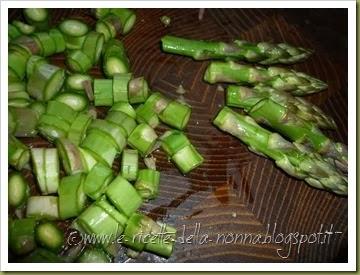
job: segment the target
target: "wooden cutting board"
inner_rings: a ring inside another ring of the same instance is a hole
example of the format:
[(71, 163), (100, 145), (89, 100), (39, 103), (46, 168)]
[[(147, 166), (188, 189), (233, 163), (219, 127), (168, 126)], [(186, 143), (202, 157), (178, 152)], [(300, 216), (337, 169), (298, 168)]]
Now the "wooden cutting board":
[[(184, 96), (185, 101), (191, 105), (193, 111), (186, 133), (205, 159), (204, 164), (186, 176), (182, 176), (162, 151), (155, 152), (157, 168), (161, 171), (160, 196), (155, 200), (144, 204), (142, 210), (154, 218), (175, 225), (178, 230), (178, 240), (173, 255), (167, 260), (144, 252), (137, 260), (129, 260), (120, 253), (116, 261), (159, 262), (341, 262), (347, 261), (347, 232), (348, 206), (346, 197), (341, 197), (310, 187), (304, 182), (293, 179), (274, 166), (273, 162), (252, 153), (238, 140), (212, 127), (211, 121), (224, 103), (224, 92), (219, 90), (217, 86), (205, 83), (202, 78), (208, 62), (196, 62), (189, 58), (162, 53), (160, 49), (160, 37), (169, 34), (191, 38), (229, 41), (235, 38), (239, 38), (255, 42), (260, 41), (287, 42), (292, 44), (315, 49), (315, 54), (305, 62), (291, 67), (326, 81), (329, 85), (328, 90), (307, 98), (333, 116), (339, 127), (337, 131), (328, 133), (337, 140), (347, 143), (347, 30), (347, 10), (261, 9), (206, 9), (203, 20), (198, 21), (198, 9), (138, 9), (136, 26), (128, 35), (123, 38), (135, 76), (145, 76), (152, 90), (161, 92), (173, 99), (180, 97), (174, 92), (180, 83), (188, 91)], [(342, 232), (334, 235), (323, 245), (318, 238), (317, 242), (298, 245), (286, 243), (285, 236), (308, 235), (326, 230)], [(93, 26), (95, 22), (87, 9), (55, 9), (52, 16), (53, 24), (66, 17), (80, 18)], [(50, 146), (44, 139), (23, 139), (32, 146)], [(171, 27), (165, 28), (159, 19), (163, 14), (171, 17)], [(21, 13), (18, 8), (9, 11), (9, 19), (19, 18)], [(63, 65), (64, 57), (60, 55), (51, 58), (54, 63)], [(91, 72), (94, 77), (102, 77), (100, 69), (95, 67)], [(157, 133), (163, 133), (168, 127), (160, 126)], [(271, 235), (271, 243), (266, 242), (264, 237)], [(98, 113), (103, 116), (106, 110), (101, 108)], [(262, 236), (262, 241), (256, 241), (256, 235)], [(118, 161), (113, 168), (118, 170)], [(28, 177), (33, 180), (29, 172)], [(245, 234), (249, 237), (244, 240)]]

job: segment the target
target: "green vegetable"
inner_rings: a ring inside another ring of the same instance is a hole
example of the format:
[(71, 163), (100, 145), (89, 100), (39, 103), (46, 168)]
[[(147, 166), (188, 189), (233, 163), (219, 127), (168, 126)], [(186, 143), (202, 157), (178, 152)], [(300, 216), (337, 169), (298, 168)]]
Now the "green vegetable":
[(190, 118), (191, 114), (191, 108), (188, 106), (176, 101), (171, 101), (164, 109), (159, 115), (159, 117), (161, 121), (171, 126), (180, 130), (183, 130), (186, 126)]
[(49, 64), (41, 64), (35, 68), (32, 75), (31, 75), (27, 84), (27, 90), (30, 95), (40, 101), (48, 101), (56, 95), (60, 90), (63, 84), (65, 77), (64, 70), (56, 66)]
[(86, 93), (85, 90), (86, 83), (87, 83), (91, 84), (88, 86), (92, 87), (92, 82), (93, 80), (91, 76), (90, 75), (82, 74), (72, 74), (68, 76), (67, 77), (65, 83), (66, 88), (68, 91), (72, 91), (80, 93)]
[(49, 17), (48, 10), (44, 8), (25, 8), (24, 11), (24, 15), (27, 22), (32, 25), (36, 27), (36, 30), (40, 30), (44, 31), (44, 30), (48, 29), (48, 23)]
[(132, 73), (122, 73), (120, 74), (114, 74), (113, 79), (113, 90), (112, 88), (113, 94), (113, 99), (114, 103), (121, 102), (127, 102), (129, 101), (128, 94), (128, 84), (132, 77)]
[(138, 150), (143, 157), (146, 157), (153, 149), (158, 137), (155, 131), (148, 124), (142, 123), (137, 126), (132, 132), (128, 138), (128, 142), (131, 147)]
[(54, 252), (59, 252), (64, 244), (64, 234), (63, 232), (58, 226), (51, 222), (43, 222), (36, 226), (35, 231), (35, 238), (39, 245)]
[(86, 203), (86, 195), (84, 191), (85, 174), (81, 173), (78, 173), (73, 175), (62, 178), (59, 187), (59, 200), (58, 198), (59, 204), (59, 215), (61, 219), (66, 219), (76, 217), (85, 209)]
[(97, 32), (92, 31), (87, 34), (84, 43), (82, 47), (82, 51), (89, 57), (92, 62), (93, 65), (97, 64), (99, 60), (103, 48), (104, 42), (104, 36), (101, 34)]
[(53, 115), (44, 114), (40, 117), (37, 128), (42, 136), (43, 136), (50, 141), (51, 141), (55, 140), (59, 138), (66, 137), (67, 133), (68, 132), (70, 127), (69, 123), (62, 119), (57, 116)]
[(96, 17), (94, 18), (100, 19), (107, 15), (107, 14), (111, 12), (109, 11), (112, 9), (108, 8), (93, 8), (95, 9), (91, 9), (92, 14)]
[(35, 236), (35, 232), (36, 220), (32, 218), (25, 218), (23, 219), (14, 220), (9, 223), (9, 247), (12, 253), (19, 255), (24, 255), (30, 252), (36, 248)]
[(73, 144), (70, 140), (63, 138), (59, 138), (56, 142), (56, 146), (59, 153), (60, 158), (62, 162), (62, 165), (67, 175), (72, 175), (86, 171), (85, 170), (85, 169), (82, 162), (81, 154), (77, 145)]
[(47, 61), (44, 57), (35, 55), (32, 55), (28, 60), (26, 66), (26, 75), (28, 79), (29, 79), (37, 67), (47, 63)]
[(94, 203), (83, 212), (81, 214), (76, 220), (79, 225), (84, 229), (87, 234), (95, 234), (98, 238), (102, 245), (105, 246), (110, 243), (114, 240), (123, 232), (123, 228), (117, 220), (115, 219), (102, 208)]
[(48, 32), (37, 32), (33, 34), (32, 33), (32, 37), (36, 40), (38, 45), (40, 45), (40, 50), (41, 48), (39, 55), (44, 56), (49, 56), (54, 54), (57, 52), (57, 48), (56, 41), (50, 36)]
[(142, 214), (138, 213), (134, 213), (130, 218), (125, 229), (124, 234), (124, 244), (134, 250), (140, 252), (144, 250), (150, 251), (164, 257), (169, 257), (172, 253), (175, 241), (176, 229), (166, 225), (161, 225), (155, 222), (150, 218)]
[(138, 177), (134, 186), (137, 191), (141, 197), (145, 200), (155, 199), (158, 196), (160, 179), (160, 172), (157, 171), (152, 169), (143, 169), (138, 172)]
[(126, 179), (131, 181), (136, 180), (138, 171), (138, 152), (137, 150), (125, 149), (122, 154), (121, 167), (121, 175)]
[(106, 120), (111, 122), (114, 123), (122, 128), (124, 133), (125, 137), (128, 137), (134, 129), (136, 127), (136, 123), (135, 119), (131, 117), (127, 114), (123, 112), (117, 111), (110, 111), (106, 117)]
[(54, 196), (32, 196), (28, 199), (27, 203), (26, 212), (26, 217), (31, 218), (42, 219), (55, 220), (59, 218), (58, 207), (58, 197)]
[(64, 52), (66, 48), (66, 44), (65, 39), (62, 33), (56, 28), (52, 28), (54, 29), (50, 29), (49, 34), (49, 35), (53, 40), (55, 42), (56, 48), (56, 53), (60, 53)]
[(8, 158), (9, 164), (15, 168), (15, 169), (20, 170), (24, 168), (29, 162), (30, 158), (30, 153), (28, 147), (20, 141), (13, 136), (10, 135), (8, 141)]
[(35, 27), (31, 25), (29, 25), (25, 23), (18, 20), (13, 20), (12, 23), (12, 25), (16, 27), (22, 34), (27, 35), (31, 34), (35, 31)]
[(54, 100), (65, 104), (74, 110), (74, 111), (79, 112), (84, 111), (87, 107), (89, 103), (87, 97), (81, 94), (75, 93), (71, 93), (65, 92), (60, 94), (54, 98)]
[(253, 86), (261, 84), (266, 85), (279, 90), (288, 92), (294, 95), (300, 96), (318, 92), (327, 88), (327, 84), (320, 80), (312, 77), (304, 73), (289, 69), (286, 68), (274, 67), (265, 68), (248, 65), (238, 64), (230, 61), (228, 62), (211, 62), (204, 74), (204, 80), (207, 82), (212, 84), (220, 82), (247, 84)]
[(348, 163), (347, 158), (347, 146), (333, 141), (320, 131), (313, 123), (306, 121), (299, 117), (289, 108), (287, 108), (269, 99), (264, 99), (256, 104), (249, 112), (249, 115), (254, 118), (257, 122), (261, 122), (271, 127), (288, 138), (292, 141), (307, 146), (326, 158), (331, 158), (342, 164), (343, 167), (347, 167)]
[(59, 24), (59, 28), (62, 33), (67, 36), (76, 37), (83, 36), (87, 34), (89, 30), (88, 25), (84, 23), (79, 20), (73, 19), (66, 19)]
[(106, 196), (117, 209), (128, 217), (132, 215), (142, 204), (142, 200), (140, 196), (135, 189), (126, 179), (121, 176), (117, 176), (109, 185), (106, 191)]
[(41, 192), (44, 194), (49, 194), (56, 193), (58, 189), (59, 181), (59, 162), (57, 149), (53, 148), (31, 148), (31, 154), (34, 172)]
[(9, 51), (8, 58), (8, 67), (15, 73), (18, 78), (22, 80), (25, 77), (26, 65), (29, 58), (29, 53), (22, 52), (18, 51), (12, 51)]
[(107, 41), (111, 38), (115, 38), (119, 32), (120, 34), (122, 30), (122, 27), (121, 22), (118, 17), (113, 14), (108, 14), (105, 16), (97, 22), (96, 27), (97, 32), (102, 33), (104, 36), (106, 41)]
[[(10, 44), (9, 45), (9, 52), (16, 52), (24, 55), (28, 58), (32, 55), (41, 55), (43, 50), (41, 45), (38, 39), (37, 39), (32, 36), (22, 35), (12, 40)], [(15, 64), (9, 62), (9, 66)], [(13, 59), (12, 61), (16, 60), (17, 59)]]
[(111, 168), (100, 163), (96, 163), (92, 168), (87, 175), (84, 184), (84, 192), (91, 198), (95, 200), (99, 198), (102, 194), (104, 194), (107, 187), (110, 182), (112, 181), (113, 177), (113, 173), (111, 169)]
[(20, 31), (16, 26), (12, 24), (8, 24), (8, 38), (9, 42), (14, 39), (22, 35), (22, 31), (21, 33)]
[(30, 194), (30, 190), (29, 185), (27, 181), (20, 173), (17, 172), (13, 172), (9, 174), (8, 187), (8, 197), (9, 205), (16, 208), (22, 206), (26, 201)]
[(179, 131), (175, 130), (169, 130), (160, 137), (162, 150), (164, 150), (181, 171), (182, 173), (186, 174), (200, 165), (201, 165), (204, 160), (202, 156), (198, 152), (185, 135), (185, 134)]
[(110, 111), (117, 111), (122, 112), (126, 114), (132, 118), (135, 119), (136, 117), (136, 113), (134, 109), (129, 103), (123, 102), (117, 102), (119, 103), (115, 103), (111, 108)]
[(113, 103), (113, 80), (109, 79), (95, 79), (94, 82), (94, 105), (97, 106), (111, 106)]
[(92, 153), (86, 149), (82, 148), (79, 148), (81, 155), (84, 167), (85, 167), (86, 172), (88, 172), (99, 162), (94, 158)]
[(93, 156), (96, 160), (102, 163), (111, 167), (117, 153), (117, 149), (114, 145), (112, 140), (109, 136), (102, 132), (96, 129), (91, 129), (83, 141), (80, 147), (87, 149)]
[(264, 42), (257, 43), (257, 44), (248, 42), (243, 40), (235, 40), (230, 43), (200, 40), (193, 40), (168, 35), (161, 38), (163, 51), (167, 52), (191, 57), (196, 60), (217, 59), (225, 59), (242, 60), (250, 62), (257, 62), (261, 64), (270, 64), (279, 63), (290, 64), (305, 60), (313, 53), (313, 51), (299, 47), (295, 47), (285, 43), (275, 44)]
[(89, 125), (88, 129), (90, 130), (92, 129), (96, 129), (100, 131), (109, 137), (117, 149), (118, 153), (122, 151), (126, 145), (126, 140), (125, 136), (124, 131), (121, 127), (111, 122), (105, 120), (97, 119), (96, 119)]
[(127, 73), (130, 71), (130, 67), (128, 57), (127, 57), (123, 43), (120, 41), (115, 39), (111, 39), (106, 43), (104, 47), (103, 60), (103, 70), (107, 78), (112, 78), (115, 74), (120, 73)]
[(46, 111), (46, 107), (44, 103), (37, 101), (34, 102), (33, 101), (29, 107), (37, 113), (38, 117), (39, 117), (45, 113)]
[(136, 15), (133, 10), (125, 8), (112, 8), (111, 7), (110, 12), (114, 14), (120, 19), (122, 27), (122, 34), (124, 35), (128, 33), (133, 27), (135, 23), (136, 19)]
[(87, 114), (83, 113), (79, 113), (75, 119), (72, 123), (69, 129), (67, 134), (67, 138), (76, 145), (80, 145), (80, 144), (85, 137), (86, 133), (86, 131), (92, 120), (91, 116)]
[(32, 109), (28, 107), (22, 108), (10, 107), (9, 109), (9, 113), (10, 113), (14, 122), (14, 126), (13, 133), (16, 137), (32, 137), (36, 136), (37, 132), (37, 129), (36, 129), (38, 122), (39, 117), (37, 113)]
[(246, 111), (250, 111), (252, 107), (262, 100), (266, 99), (270, 99), (280, 105), (292, 110), (299, 117), (305, 120), (316, 124), (318, 127), (328, 129), (336, 129), (337, 127), (334, 120), (323, 112), (320, 108), (302, 98), (296, 97), (284, 92), (265, 86), (257, 86), (253, 88), (249, 88), (244, 86), (239, 86), (229, 85), (226, 90), (226, 105), (245, 109)]
[(125, 215), (125, 214), (118, 211), (107, 199), (105, 195), (103, 195), (94, 203), (95, 205), (100, 207), (107, 213), (111, 216), (118, 222), (120, 226), (124, 228), (126, 224), (128, 219)]
[(148, 97), (148, 85), (146, 81), (143, 77), (141, 77), (130, 80), (128, 86), (128, 94), (129, 102), (132, 104), (145, 102), (145, 101)]
[(140, 104), (136, 109), (136, 119), (138, 123), (147, 123), (150, 127), (155, 128), (159, 125), (159, 120), (158, 116), (154, 111), (152, 107), (147, 104)]
[(65, 121), (69, 124), (73, 122), (77, 116), (77, 112), (75, 111), (70, 107), (66, 104), (59, 101), (52, 100), (50, 101), (49, 101), (47, 105), (46, 114), (49, 115), (55, 116)]
[(81, 73), (83, 74), (87, 72), (93, 66), (92, 61), (87, 54), (86, 54), (82, 51), (77, 49), (69, 51), (66, 60), (67, 64), (72, 71), (77, 73)]
[(271, 132), (261, 127), (250, 117), (238, 114), (233, 111), (228, 107), (224, 107), (218, 114), (214, 120), (213, 123), (222, 130), (231, 134), (238, 138), (250, 147), (252, 151), (266, 156), (275, 160), (276, 165), (292, 176), (305, 180), (309, 184), (314, 187), (322, 189), (330, 190), (335, 193), (342, 195), (347, 195), (347, 179), (341, 174), (330, 164), (325, 161), (316, 154), (311, 153), (304, 147), (294, 143), (289, 142), (282, 138), (279, 134)]

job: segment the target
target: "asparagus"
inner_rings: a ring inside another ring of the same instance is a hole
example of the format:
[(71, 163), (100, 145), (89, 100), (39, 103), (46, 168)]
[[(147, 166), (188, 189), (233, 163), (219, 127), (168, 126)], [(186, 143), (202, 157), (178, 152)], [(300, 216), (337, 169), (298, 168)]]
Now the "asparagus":
[(269, 99), (263, 99), (251, 108), (248, 114), (258, 122), (263, 123), (275, 129), (292, 141), (303, 144), (320, 154), (330, 161), (334, 162), (335, 165), (342, 170), (347, 171), (348, 160), (347, 159), (347, 146), (343, 144), (334, 142), (319, 130), (313, 123), (306, 121), (301, 118), (289, 108), (280, 105)]
[(226, 92), (226, 104), (230, 106), (242, 108), (248, 111), (259, 102), (264, 99), (270, 99), (280, 105), (292, 111), (299, 117), (316, 125), (321, 128), (328, 129), (336, 129), (337, 127), (335, 121), (331, 117), (327, 115), (318, 107), (303, 98), (294, 97), (289, 94), (272, 88), (267, 86), (256, 86), (253, 88), (242, 86), (228, 85)]
[(232, 61), (227, 62), (211, 62), (206, 71), (204, 76), (204, 80), (212, 84), (219, 82), (238, 83), (254, 86), (259, 84), (269, 86), (275, 89), (291, 93), (297, 96), (301, 96), (318, 92), (327, 88), (327, 84), (320, 80), (312, 77), (304, 73), (289, 69), (277, 67), (271, 67), (267, 68), (255, 66), (239, 64)]
[(48, 10), (44, 8), (25, 8), (23, 12), (24, 12), (24, 16), (27, 22), (32, 25), (36, 27), (37, 30), (45, 30), (48, 28), (49, 14)]
[(278, 134), (267, 130), (258, 125), (251, 117), (241, 115), (233, 111), (229, 107), (224, 107), (217, 115), (213, 122), (220, 129), (233, 135), (248, 145), (250, 150), (254, 152), (268, 157), (274, 160), (279, 167), (289, 174), (297, 178), (305, 180), (308, 184), (316, 188), (329, 190), (340, 195), (347, 195), (347, 178), (336, 170), (336, 168), (327, 162), (317, 154), (307, 151), (305, 147), (295, 143), (288, 142)]
[(311, 50), (293, 46), (286, 43), (273, 44), (267, 42), (253, 43), (242, 40), (234, 40), (233, 42), (229, 43), (215, 41), (193, 40), (167, 35), (162, 38), (162, 48), (165, 52), (183, 55), (191, 57), (196, 60), (217, 59), (223, 59), (242, 60), (252, 62), (257, 62), (261, 64), (273, 64), (277, 63), (290, 64), (305, 60), (312, 54)]
[(51, 251), (55, 252), (59, 252), (64, 244), (64, 234), (63, 232), (58, 226), (51, 222), (43, 222), (36, 226), (35, 231), (35, 238), (38, 243), (43, 247), (48, 249)]

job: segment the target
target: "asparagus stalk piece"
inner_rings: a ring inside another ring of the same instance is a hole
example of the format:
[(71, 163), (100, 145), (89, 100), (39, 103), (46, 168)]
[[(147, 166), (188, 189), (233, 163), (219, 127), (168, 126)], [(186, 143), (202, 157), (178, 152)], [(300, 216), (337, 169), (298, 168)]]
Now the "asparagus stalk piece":
[(28, 199), (27, 203), (26, 212), (26, 217), (29, 218), (43, 219), (50, 220), (55, 220), (59, 218), (58, 205), (58, 197), (54, 196), (32, 196)]
[(68, 106), (74, 110), (74, 111), (79, 112), (84, 111), (88, 106), (89, 102), (86, 96), (78, 93), (73, 93), (63, 92), (54, 98), (54, 100), (62, 103)]
[(121, 73), (126, 73), (130, 72), (130, 67), (128, 58), (126, 54), (125, 48), (123, 44), (120, 40), (112, 39), (111, 39), (104, 45), (103, 62), (103, 70), (106, 76), (109, 78), (114, 76), (114, 74)]
[(137, 150), (125, 149), (122, 154), (121, 165), (121, 175), (127, 180), (131, 181), (136, 180), (138, 172), (138, 152)]
[(30, 252), (36, 248), (35, 236), (35, 232), (36, 220), (32, 218), (23, 218), (25, 219), (14, 220), (9, 223), (9, 245), (10, 249), (14, 254), (18, 255), (22, 255), (26, 254)]
[(37, 67), (36, 67), (33, 73), (30, 77), (27, 86), (28, 93), (33, 97), (41, 101), (48, 101), (57, 94), (60, 90), (63, 84), (65, 78), (65, 74), (64, 70), (56, 66), (49, 64), (43, 64)]
[(257, 62), (261, 64), (273, 64), (277, 63), (290, 64), (305, 60), (311, 55), (313, 51), (301, 47), (297, 47), (284, 43), (274, 44), (266, 42), (253, 43), (242, 40), (235, 40), (229, 43), (215, 41), (193, 40), (167, 35), (161, 39), (163, 51), (167, 52), (191, 57), (196, 60), (217, 59), (223, 59), (242, 60), (252, 62)]
[(84, 192), (91, 198), (95, 200), (99, 198), (102, 194), (104, 194), (108, 185), (112, 180), (113, 178), (113, 174), (112, 169), (100, 163), (97, 163), (89, 172), (86, 177), (84, 184)]
[(49, 18), (48, 10), (44, 8), (25, 8), (24, 11), (24, 15), (28, 23), (35, 26), (37, 30), (45, 30), (48, 28), (48, 24)]
[(138, 177), (134, 186), (137, 191), (141, 197), (145, 200), (155, 199), (158, 195), (159, 191), (160, 176), (160, 172), (152, 169), (143, 169), (138, 172)]
[(18, 20), (14, 20), (13, 22), (12, 20), (12, 25), (16, 27), (22, 34), (27, 35), (31, 34), (35, 31), (35, 27), (31, 25), (29, 25), (23, 22)]
[(303, 144), (307, 147), (311, 148), (324, 157), (335, 161), (336, 166), (346, 171), (348, 163), (347, 158), (347, 146), (343, 144), (334, 142), (319, 130), (313, 123), (306, 121), (301, 118), (289, 108), (287, 108), (269, 99), (264, 99), (259, 102), (250, 109), (249, 115), (258, 122), (263, 123), (273, 128), (296, 143)]
[(242, 86), (228, 85), (226, 92), (226, 104), (229, 106), (241, 108), (248, 112), (254, 106), (263, 99), (270, 99), (280, 105), (290, 110), (299, 117), (316, 125), (321, 128), (328, 129), (336, 129), (337, 127), (335, 121), (329, 116), (324, 113), (321, 109), (305, 99), (293, 96), (289, 94), (272, 88), (267, 86), (256, 86), (253, 88)]
[(22, 108), (18, 108), (10, 107), (9, 109), (9, 113), (12, 117), (15, 123), (14, 132), (13, 132), (16, 137), (32, 137), (36, 135), (37, 134), (37, 130), (36, 128), (38, 123), (39, 117), (37, 113), (32, 109), (28, 107)]
[(329, 190), (340, 195), (347, 195), (347, 178), (338, 172), (336, 168), (327, 162), (317, 154), (309, 152), (302, 146), (295, 143), (288, 142), (278, 134), (268, 131), (260, 126), (250, 117), (238, 114), (227, 107), (224, 107), (215, 118), (213, 122), (220, 129), (231, 134), (247, 144), (250, 150), (258, 154), (263, 155), (275, 160), (276, 165), (289, 174), (297, 178), (305, 180), (308, 184), (316, 188)]
[(64, 244), (64, 232), (56, 225), (52, 222), (43, 222), (36, 226), (35, 231), (35, 238), (38, 243), (43, 247), (48, 249), (51, 251), (55, 252), (59, 252)]
[(9, 136), (8, 145), (8, 158), (9, 164), (15, 168), (15, 169), (20, 170), (24, 168), (29, 162), (30, 158), (30, 152), (27, 146), (13, 136)]
[(29, 185), (27, 181), (20, 173), (17, 172), (13, 172), (9, 174), (8, 187), (8, 201), (10, 206), (17, 208), (23, 205), (26, 201), (30, 194), (30, 189)]
[(204, 160), (203, 158), (182, 131), (174, 130), (169, 130), (164, 133), (160, 138), (161, 142), (161, 147), (182, 172), (184, 175), (202, 164)]
[(129, 143), (131, 147), (138, 150), (143, 157), (146, 157), (152, 150), (153, 149), (158, 137), (155, 131), (148, 124), (142, 123), (137, 126), (132, 132), (128, 138), (128, 143)]
[(84, 210), (86, 203), (87, 198), (84, 189), (85, 174), (81, 173), (77, 173), (77, 174), (65, 177), (62, 178), (60, 183), (58, 192), (59, 194), (58, 203), (59, 211), (59, 215), (61, 219), (66, 219), (77, 216)]
[(291, 93), (297, 96), (301, 96), (318, 92), (327, 88), (327, 84), (320, 80), (312, 77), (304, 73), (285, 68), (275, 67), (271, 67), (267, 68), (255, 66), (239, 64), (231, 61), (227, 62), (211, 62), (209, 66), (208, 66), (204, 75), (204, 80), (212, 84), (221, 82), (245, 84), (253, 86), (260, 84), (272, 87), (272, 88)]
[(8, 24), (8, 39), (10, 43), (13, 39), (14, 39), (22, 35), (23, 33), (13, 24)]
[(129, 217), (141, 206), (142, 200), (140, 196), (137, 192), (133, 185), (129, 183), (126, 179), (121, 176), (117, 176), (109, 185), (106, 191), (106, 197), (110, 200), (117, 210)]

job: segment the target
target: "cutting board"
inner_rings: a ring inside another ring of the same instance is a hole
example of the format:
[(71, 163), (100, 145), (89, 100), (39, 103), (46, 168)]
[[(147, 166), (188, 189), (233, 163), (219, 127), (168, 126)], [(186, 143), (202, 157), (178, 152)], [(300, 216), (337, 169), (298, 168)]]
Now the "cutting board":
[[(174, 225), (178, 230), (178, 238), (173, 255), (168, 260), (144, 252), (135, 260), (126, 258), (122, 249), (115, 261), (140, 262), (347, 262), (347, 231), (348, 209), (347, 198), (310, 187), (305, 182), (294, 179), (277, 168), (273, 162), (250, 152), (240, 141), (216, 129), (211, 122), (218, 111), (224, 104), (224, 93), (219, 85), (209, 85), (201, 79), (209, 62), (194, 61), (190, 58), (162, 53), (159, 40), (163, 35), (170, 34), (190, 38), (230, 41), (239, 38), (255, 42), (262, 41), (283, 42), (314, 49), (316, 53), (305, 62), (290, 67), (312, 75), (327, 82), (329, 86), (327, 90), (307, 98), (333, 117), (338, 125), (338, 130), (328, 134), (335, 139), (347, 144), (347, 33), (346, 29), (347, 15), (346, 10), (262, 9), (206, 9), (202, 21), (198, 19), (198, 9), (136, 9), (137, 21), (133, 30), (123, 38), (135, 76), (145, 76), (152, 90), (160, 92), (173, 99), (180, 98), (175, 89), (181, 84), (187, 91), (183, 99), (192, 106), (192, 115), (185, 132), (205, 159), (204, 164), (184, 177), (161, 150), (155, 151), (156, 164), (161, 173), (160, 193), (158, 199), (144, 204), (141, 210), (154, 218)], [(52, 11), (52, 23), (56, 24), (63, 18), (80, 18), (93, 27), (95, 23), (88, 9), (57, 9)], [(320, 238), (295, 245), (289, 243), (290, 238), (303, 235), (309, 237), (313, 234), (326, 230), (336, 232), (324, 244)], [(31, 138), (23, 141), (32, 146), (52, 146), (42, 138)], [(171, 17), (171, 25), (165, 28), (158, 18), (164, 15)], [(52, 62), (64, 67), (63, 54), (51, 57)], [(8, 11), (10, 19), (22, 17), (19, 8)], [(102, 78), (101, 70), (97, 66), (89, 72), (95, 77)], [(24, 172), (33, 183), (32, 192), (37, 192), (32, 173)], [(98, 108), (99, 117), (106, 115), (106, 108)], [(168, 128), (162, 124), (157, 131), (160, 135)], [(114, 170), (118, 172), (119, 160), (114, 163)], [(62, 223), (66, 230), (68, 224)]]

